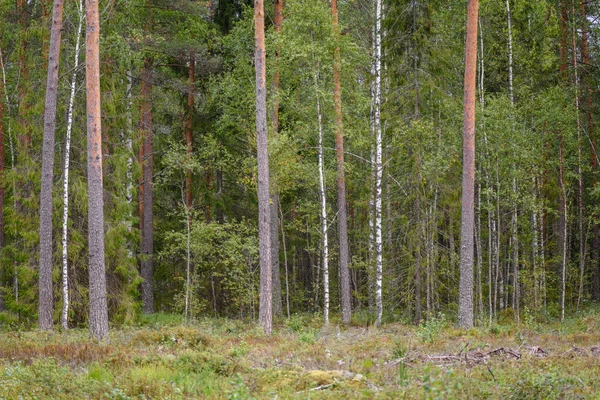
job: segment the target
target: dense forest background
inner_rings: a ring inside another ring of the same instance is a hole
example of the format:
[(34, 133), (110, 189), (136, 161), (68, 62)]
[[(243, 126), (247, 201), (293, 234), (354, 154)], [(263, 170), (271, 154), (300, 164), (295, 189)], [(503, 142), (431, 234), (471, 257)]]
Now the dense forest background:
[[(279, 241), (274, 250), (274, 313), (324, 312), (324, 270), (329, 270), (328, 294), (334, 319), (341, 313), (338, 222), (334, 53), (339, 49), (350, 276), (352, 313), (356, 319), (375, 321), (378, 277), (382, 283), (383, 321), (417, 322), (442, 313), (453, 320), (457, 315), (460, 250), (462, 122), (466, 0), (402, 0), (382, 2), (381, 91), (382, 168), (377, 169), (375, 122), (376, 3), (369, 0), (348, 0), (339, 2), (339, 28), (332, 23), (331, 5), (323, 0), (284, 0), (282, 26), (276, 28), (275, 4), (265, 3), (270, 172), (273, 207), (272, 230)], [(132, 323), (142, 311), (181, 312), (189, 319), (211, 316), (258, 319), (259, 280), (253, 3), (242, 0), (200, 1), (104, 0), (100, 2), (100, 38), (106, 268), (109, 315), (112, 324)], [(594, 128), (598, 113), (599, 2), (567, 0), (480, 0), (478, 43), (475, 212), (475, 316), (478, 324), (527, 318), (560, 318), (600, 298), (600, 237), (598, 163)], [(0, 285), (0, 320), (4, 326), (27, 327), (36, 324), (38, 309), (39, 215), (45, 82), (47, 77), (52, 0), (0, 0)], [(85, 325), (88, 317), (88, 279), (85, 66), (83, 1), (66, 0), (60, 59), (53, 192), (53, 261), (54, 321), (60, 321), (68, 282), (68, 325)], [(378, 240), (382, 248), (382, 275), (377, 277)], [(381, 202), (381, 234), (377, 234), (376, 202)]]

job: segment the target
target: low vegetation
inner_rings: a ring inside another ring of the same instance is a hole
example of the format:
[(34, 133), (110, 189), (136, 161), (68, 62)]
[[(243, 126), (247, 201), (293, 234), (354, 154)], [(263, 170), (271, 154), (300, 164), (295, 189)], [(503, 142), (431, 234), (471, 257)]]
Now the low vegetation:
[(318, 398), (593, 398), (600, 396), (600, 381), (597, 376), (600, 365), (600, 311), (589, 309), (562, 323), (530, 319), (519, 325), (506, 320), (497, 325), (460, 331), (449, 318), (439, 315), (418, 326), (396, 323), (387, 324), (378, 329), (367, 325), (340, 326), (335, 318), (327, 328), (322, 328), (321, 319), (307, 315), (297, 315), (277, 323), (273, 337), (268, 337), (247, 321), (220, 319), (205, 319), (186, 326), (177, 316), (160, 314), (145, 318), (135, 327), (112, 330), (110, 345), (91, 343), (86, 329), (52, 333), (15, 331), (0, 333), (0, 398), (44, 398), (145, 399), (226, 398), (231, 399)]

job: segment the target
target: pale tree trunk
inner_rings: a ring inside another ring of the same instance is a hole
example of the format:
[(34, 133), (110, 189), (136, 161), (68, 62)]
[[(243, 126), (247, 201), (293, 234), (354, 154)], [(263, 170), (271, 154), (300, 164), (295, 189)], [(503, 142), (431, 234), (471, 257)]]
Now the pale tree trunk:
[(565, 309), (566, 285), (567, 252), (567, 217), (566, 194), (564, 175), (564, 143), (562, 135), (559, 135), (559, 177), (560, 199), (560, 204), (561, 220), (559, 224), (559, 229), (561, 229), (559, 236), (560, 243), (559, 248), (561, 251), (561, 322), (564, 321)]
[(142, 309), (145, 314), (154, 314), (153, 273), (153, 159), (153, 141), (152, 92), (152, 80), (153, 60), (151, 57), (147, 57), (144, 64), (144, 68), (142, 76), (142, 84), (141, 127), (141, 131), (143, 138), (143, 142), (141, 145), (143, 149), (142, 167), (143, 181), (143, 211), (140, 220), (143, 221), (142, 228), (141, 258), (142, 296)]
[(282, 211), (280, 206), (279, 210), (280, 216), (279, 222), (280, 221), (281, 232), (282, 236), (282, 240), (284, 259), (285, 276), (286, 292), (286, 298), (287, 318), (290, 319), (290, 302), (289, 291), (290, 291), (289, 287), (288, 266), (287, 252), (286, 245), (286, 240), (283, 215)]
[[(189, 168), (186, 172), (184, 205), (186, 214), (186, 285), (184, 315), (184, 321), (189, 324), (190, 318), (191, 286), (191, 213), (193, 204), (192, 189), (192, 172)], [(195, 57), (192, 51), (189, 58), (188, 77), (188, 113), (186, 121), (186, 129), (185, 133), (186, 145), (186, 150), (187, 156), (191, 159), (193, 152), (193, 123), (194, 101), (195, 77)]]
[(376, 170), (375, 189), (375, 212), (374, 216), (375, 228), (375, 243), (376, 273), (375, 292), (376, 314), (376, 326), (380, 326), (382, 321), (383, 306), (382, 293), (383, 256), (382, 235), (382, 175), (383, 171), (382, 154), (382, 138), (381, 119), (380, 115), (381, 109), (381, 57), (382, 53), (381, 38), (382, 4), (382, 0), (376, 0), (375, 43), (375, 102), (374, 115), (375, 137), (375, 166)]
[[(272, 306), (273, 315), (278, 316), (283, 316), (283, 310), (281, 286), (279, 235), (278, 229), (280, 224), (279, 219), (279, 210), (280, 206), (278, 190), (272, 179), (271, 182), (271, 201), (270, 205), (271, 221), (271, 234), (272, 288), (273, 301)], [(279, 96), (280, 74), (279, 70), (280, 50), (279, 43), (276, 48), (275, 57), (275, 70), (272, 85), (274, 100), (274, 104), (272, 117), (273, 127), (273, 136), (278, 135), (279, 129)], [(274, 28), (278, 35), (281, 35), (283, 16), (283, 0), (275, 0), (274, 21)]]
[[(16, 139), (13, 143), (10, 120), (8, 119), (7, 133), (8, 133), (9, 146), (11, 153), (11, 170), (15, 172), (15, 155)], [(10, 102), (9, 100), (6, 82), (6, 73), (4, 64), (2, 51), (0, 47), (0, 65), (2, 72), (2, 85), (6, 102), (6, 106), (10, 109)], [(14, 264), (13, 277), (13, 287), (15, 303), (17, 306), (19, 303), (19, 283), (17, 271), (17, 264), (15, 260)], [(15, 174), (12, 174), (12, 176), (13, 209), (17, 210), (17, 187)], [(17, 227), (15, 222), (13, 222), (13, 234), (17, 235)], [(4, 222), (3, 210), (0, 210), (0, 214), (2, 214), (2, 222)], [(2, 226), (2, 236), (4, 240), (4, 226)]]
[(272, 275), (270, 214), (269, 195), (270, 188), (269, 183), (269, 167), (266, 92), (266, 63), (264, 23), (264, 9), (263, 0), (255, 0), (254, 5), (255, 31), (255, 61), (256, 83), (256, 118), (257, 140), (258, 184), (259, 219), (259, 247), (260, 269), (260, 296), (259, 321), (267, 335), (271, 335), (272, 331)]
[(54, 174), (54, 155), (56, 120), (56, 108), (58, 92), (58, 85), (63, 9), (63, 0), (55, 0), (53, 8), (50, 44), (45, 105), (42, 159), (42, 176), (40, 200), (40, 248), (39, 271), (39, 295), (38, 326), (40, 330), (53, 330), (53, 300), (52, 277), (52, 246), (53, 242), (52, 213), (53, 182)]
[(314, 78), (315, 84), (316, 106), (318, 126), (318, 148), (319, 182), (319, 191), (321, 212), (320, 213), (321, 226), (322, 244), (322, 250), (323, 284), (324, 296), (323, 303), (324, 323), (326, 326), (329, 322), (329, 275), (328, 260), (329, 256), (328, 235), (327, 207), (326, 202), (326, 193), (324, 168), (323, 137), (322, 117), (320, 104), (317, 71)]
[(62, 234), (62, 284), (63, 304), (61, 322), (63, 329), (68, 329), (69, 297), (68, 272), (68, 229), (69, 207), (69, 183), (70, 161), (70, 153), (71, 137), (73, 121), (73, 112), (77, 78), (77, 73), (79, 62), (80, 42), (84, 16), (83, 9), (83, 0), (80, 0), (79, 7), (79, 19), (75, 51), (74, 65), (70, 88), (70, 94), (67, 118), (67, 126), (65, 142), (64, 176), (63, 181), (63, 211)]
[[(5, 169), (5, 108), (4, 99), (0, 97), (0, 252), (4, 247), (5, 237), (4, 232), (5, 228), (4, 211), (4, 203)], [(0, 312), (5, 311), (4, 288), (4, 272), (3, 268), (0, 268)], [(4, 83), (3, 78), (0, 82), (0, 96), (5, 92)], [(2, 54), (0, 50), (0, 61), (3, 67)], [(6, 105), (8, 108), (8, 103)]]
[[(593, 97), (594, 90), (591, 80), (588, 32), (587, 6), (585, 1), (582, 1), (580, 5), (582, 17), (581, 51), (584, 68), (584, 86), (586, 93), (587, 123), (587, 133), (590, 143), (590, 164), (592, 175), (592, 187), (596, 188), (597, 182), (597, 172), (598, 158), (596, 152), (594, 132)], [(591, 260), (590, 265), (592, 269), (592, 299), (597, 301), (600, 297), (600, 275), (599, 252), (599, 246), (600, 226), (594, 222), (592, 228), (593, 232), (590, 256)]]
[(458, 325), (463, 328), (473, 328), (473, 249), (474, 205), (474, 190), (475, 148), (475, 99), (477, 47), (478, 0), (469, 0), (467, 8), (467, 32), (465, 52), (464, 97), (463, 136), (463, 163), (462, 196), (461, 244)]
[[(513, 307), (515, 314), (516, 322), (519, 323), (520, 321), (519, 309), (520, 297), (519, 272), (519, 251), (518, 228), (518, 211), (517, 200), (515, 196), (515, 204), (513, 208), (513, 227), (512, 231), (513, 255)], [(513, 194), (517, 196), (517, 182), (516, 177), (513, 177)]]
[[(351, 319), (351, 291), (350, 282), (349, 259), (347, 224), (347, 214), (346, 193), (344, 163), (344, 146), (342, 116), (341, 83), (341, 62), (340, 47), (336, 46), (334, 54), (334, 97), (336, 120), (336, 141), (337, 175), (338, 229), (339, 249), (339, 258), (341, 294), (342, 320), (343, 324), (349, 324)], [(338, 16), (337, 0), (331, 0), (334, 33), (339, 40)]]
[(537, 177), (532, 177), (533, 191), (533, 199), (532, 222), (532, 256), (533, 278), (533, 298), (534, 309), (538, 309), (539, 305), (538, 301), (539, 297), (538, 264), (538, 218), (537, 220), (538, 196)]
[[(126, 196), (129, 207), (128, 208), (128, 212), (127, 231), (131, 234), (133, 226), (133, 211), (132, 207), (133, 197), (133, 141), (132, 137), (133, 133), (132, 103), (132, 96), (133, 84), (132, 71), (130, 68), (127, 73), (127, 83), (126, 96), (127, 100), (126, 119), (126, 137), (125, 141), (128, 154), (127, 163), (127, 170), (126, 175), (127, 181), (126, 192)], [(128, 254), (129, 258), (133, 257), (132, 243), (128, 243)]]
[(513, 74), (513, 56), (512, 33), (512, 17), (511, 13), (509, 0), (506, 0), (507, 21), (508, 29), (508, 44), (509, 66), (509, 96), (511, 104), (514, 104), (514, 97)]
[(478, 309), (478, 318), (482, 318), (483, 314), (483, 300), (482, 277), (482, 255), (481, 232), (481, 184), (478, 184), (477, 193), (477, 219), (475, 229), (476, 245), (477, 261), (477, 287)]
[[(580, 114), (580, 87), (578, 66), (577, 59), (577, 29), (574, 23), (572, 30), (572, 53), (573, 77), (576, 91), (575, 95), (576, 117), (576, 122), (578, 145), (578, 162), (577, 166), (578, 184), (577, 200), (578, 204), (578, 221), (579, 255), (580, 272), (579, 283), (579, 288), (577, 306), (578, 310), (583, 297), (586, 254), (586, 234), (584, 231), (584, 199), (583, 195), (584, 189), (584, 179), (582, 169), (582, 140)], [(575, 16), (575, 10), (573, 5), (573, 19)]]
[(98, 0), (86, 0), (86, 73), (88, 152), (88, 194), (89, 272), (89, 289), (90, 331), (91, 337), (99, 341), (108, 341), (108, 318), (104, 247), (104, 222), (102, 168), (101, 105), (100, 86), (99, 21)]

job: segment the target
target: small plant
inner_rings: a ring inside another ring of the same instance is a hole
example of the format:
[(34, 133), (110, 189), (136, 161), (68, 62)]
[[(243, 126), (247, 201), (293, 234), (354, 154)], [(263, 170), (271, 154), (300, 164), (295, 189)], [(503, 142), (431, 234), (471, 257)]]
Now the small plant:
[(433, 317), (429, 318), (424, 322), (419, 325), (416, 335), (425, 343), (431, 343), (436, 339), (440, 332), (447, 324), (445, 315), (440, 312), (437, 317)]
[(405, 344), (399, 341), (397, 341), (392, 351), (392, 358), (394, 359), (398, 359), (402, 358), (407, 354), (408, 350), (408, 349)]
[(288, 319), (286, 321), (286, 326), (292, 331), (297, 333), (301, 331), (304, 326), (304, 324), (301, 316), (297, 315), (293, 315)]
[(228, 400), (249, 400), (254, 398), (250, 396), (248, 387), (245, 384), (242, 376), (239, 374), (233, 379), (232, 384), (233, 388), (228, 394)]

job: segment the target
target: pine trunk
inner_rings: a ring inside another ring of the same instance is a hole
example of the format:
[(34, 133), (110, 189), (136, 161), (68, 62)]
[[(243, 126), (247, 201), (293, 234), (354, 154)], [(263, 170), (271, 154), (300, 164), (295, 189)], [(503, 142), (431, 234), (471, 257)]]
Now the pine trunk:
[[(338, 222), (339, 256), (342, 316), (342, 322), (349, 325), (351, 318), (351, 295), (349, 261), (346, 192), (344, 164), (344, 144), (342, 114), (341, 85), (341, 60), (340, 47), (336, 46), (334, 53), (334, 99), (336, 118), (336, 146), (337, 168), (337, 188)], [(338, 15), (337, 0), (332, 0), (331, 5), (332, 9), (333, 27), (336, 38), (339, 38)]]
[(54, 155), (57, 103), (61, 36), (62, 30), (63, 0), (55, 0), (53, 8), (47, 79), (44, 120), (44, 128), (42, 158), (42, 176), (40, 202), (40, 248), (39, 271), (39, 295), (38, 326), (40, 330), (53, 330), (53, 300), (52, 277), (52, 248), (53, 240), (52, 217), (52, 207), (54, 168)]
[(143, 157), (141, 160), (142, 164), (143, 184), (143, 211), (140, 218), (143, 222), (142, 229), (141, 257), (142, 297), (142, 309), (145, 314), (149, 314), (154, 313), (153, 272), (153, 139), (152, 126), (153, 128), (152, 111), (152, 81), (153, 59), (149, 56), (145, 61), (142, 76), (142, 85), (141, 94), (142, 98), (141, 113), (141, 128), (143, 139)]
[(463, 134), (463, 164), (462, 197), (461, 246), (461, 257), (459, 291), (458, 325), (463, 328), (473, 328), (473, 269), (474, 237), (473, 232), (474, 222), (474, 194), (475, 142), (475, 101), (477, 46), (478, 0), (468, 0), (467, 33), (465, 51), (464, 99)]
[(260, 290), (259, 321), (267, 335), (271, 335), (272, 331), (272, 276), (270, 215), (269, 194), (270, 190), (269, 181), (269, 165), (267, 119), (266, 88), (266, 61), (265, 42), (264, 9), (263, 0), (255, 0), (254, 5), (255, 29), (255, 61), (256, 83), (256, 118), (257, 140), (258, 184), (259, 224)]
[(99, 23), (98, 0), (86, 0), (86, 75), (88, 151), (88, 207), (89, 261), (89, 287), (90, 333), (93, 338), (99, 341), (108, 341), (108, 320), (104, 246), (104, 223), (103, 200), (101, 106), (100, 85)]

